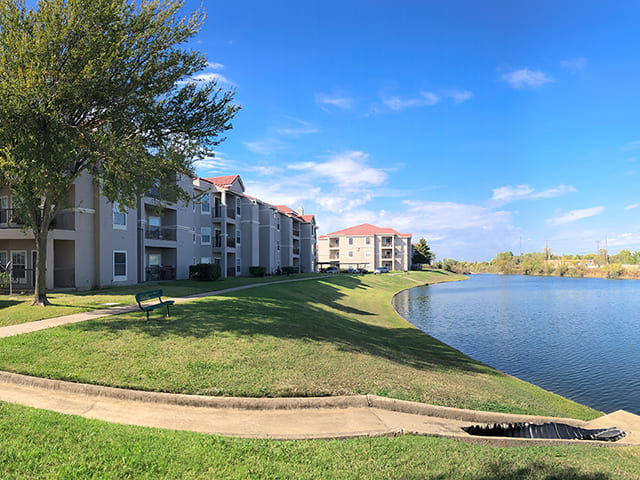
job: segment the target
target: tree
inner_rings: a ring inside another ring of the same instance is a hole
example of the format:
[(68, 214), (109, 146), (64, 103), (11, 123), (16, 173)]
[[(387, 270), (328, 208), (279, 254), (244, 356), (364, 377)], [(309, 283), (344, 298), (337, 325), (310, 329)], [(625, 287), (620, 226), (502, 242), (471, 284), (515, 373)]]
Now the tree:
[(431, 265), (431, 262), (435, 259), (435, 254), (431, 251), (430, 247), (424, 238), (421, 238), (418, 243), (414, 246), (413, 251), (412, 260), (412, 264), (424, 264)]
[(12, 193), (14, 212), (34, 235), (37, 254), (34, 304), (47, 305), (45, 269), (48, 233), (58, 211), (71, 206), (66, 203), (71, 186), (81, 173), (87, 172), (106, 198), (126, 209), (134, 206), (139, 197), (156, 185), (164, 201), (188, 200), (188, 194), (173, 182), (163, 181), (178, 174), (193, 175), (193, 160), (213, 155), (213, 148), (225, 139), (220, 136), (232, 126), (230, 122), (240, 107), (233, 103), (234, 90), (223, 91), (214, 81), (195, 82), (190, 78), (207, 66), (207, 60), (201, 53), (180, 47), (199, 31), (205, 17), (201, 9), (184, 18), (180, 16), (181, 1), (169, 0), (40, 0), (37, 9), (26, 9), (23, 0), (3, 0), (0, 4), (0, 183), (7, 185)]

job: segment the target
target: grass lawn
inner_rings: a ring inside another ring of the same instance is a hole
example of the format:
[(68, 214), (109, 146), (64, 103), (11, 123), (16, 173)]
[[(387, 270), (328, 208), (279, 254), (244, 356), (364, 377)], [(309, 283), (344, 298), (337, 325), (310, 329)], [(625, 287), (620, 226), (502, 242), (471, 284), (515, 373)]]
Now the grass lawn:
[(147, 326), (140, 312), (81, 323), (0, 340), (0, 369), (50, 378), (147, 390), (196, 394), (239, 396), (318, 396), (363, 394), (368, 393), (447, 406), (485, 410), (591, 419), (599, 416), (597, 412), (492, 369), (435, 340), (411, 326), (395, 313), (390, 302), (393, 292), (415, 285), (462, 278), (435, 272), (412, 272), (407, 274), (371, 275), (358, 277), (341, 275), (321, 276), (316, 280), (268, 286), (200, 299), (175, 307), (169, 320), (156, 312)]
[(315, 274), (296, 274), (298, 275), (259, 278), (241, 277), (222, 279), (212, 282), (201, 282), (186, 280), (159, 282), (153, 284), (135, 285), (82, 292), (66, 293), (52, 293), (48, 294), (49, 299), (53, 305), (45, 308), (31, 307), (34, 295), (30, 294), (9, 296), (0, 294), (0, 326), (13, 325), (48, 318), (52, 318), (87, 311), (108, 308), (103, 304), (110, 303), (116, 303), (121, 305), (136, 304), (134, 295), (139, 292), (162, 287), (164, 294), (168, 297), (179, 297), (198, 293), (221, 290), (250, 284), (280, 281), (285, 279), (306, 278)]
[(546, 447), (529, 447), (505, 449), (470, 445), (446, 439), (410, 436), (390, 438), (365, 438), (335, 441), (281, 441), (233, 439), (187, 432), (179, 432), (118, 425), (19, 406), (0, 404), (0, 470), (4, 479), (85, 479), (89, 478), (130, 479), (260, 479), (267, 478), (290, 479), (434, 479), (486, 480), (511, 479), (524, 480), (553, 479), (596, 480), (640, 478), (640, 448)]

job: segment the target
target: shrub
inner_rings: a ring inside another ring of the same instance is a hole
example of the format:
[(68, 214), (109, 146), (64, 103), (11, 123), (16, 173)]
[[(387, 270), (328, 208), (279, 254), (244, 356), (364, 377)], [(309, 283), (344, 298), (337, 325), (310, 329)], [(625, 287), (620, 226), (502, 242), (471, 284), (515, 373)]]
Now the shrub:
[(250, 266), (249, 269), (251, 276), (256, 277), (264, 277), (266, 273), (266, 267), (258, 266)]
[(291, 266), (286, 266), (282, 267), (282, 273), (288, 275), (292, 274), (297, 273), (297, 267)]
[(221, 276), (221, 268), (219, 264), (205, 264), (202, 263), (198, 264), (189, 266), (189, 278), (200, 281), (213, 281), (219, 279)]
[(0, 270), (0, 288), (5, 288), (9, 287), (11, 275), (9, 272), (1, 272)]
[(621, 276), (624, 272), (624, 269), (621, 264), (617, 263), (611, 263), (613, 264), (609, 264), (602, 268), (606, 273), (607, 278), (617, 278)]

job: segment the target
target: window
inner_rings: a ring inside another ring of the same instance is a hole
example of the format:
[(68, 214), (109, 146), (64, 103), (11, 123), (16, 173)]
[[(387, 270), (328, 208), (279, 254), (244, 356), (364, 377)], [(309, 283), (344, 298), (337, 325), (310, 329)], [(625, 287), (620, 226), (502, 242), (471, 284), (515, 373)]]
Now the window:
[(239, 217), (241, 214), (241, 199), (238, 197), (236, 197), (236, 212)]
[(148, 265), (151, 266), (158, 266), (162, 264), (162, 255), (160, 254), (149, 254), (148, 257)]
[(204, 214), (208, 214), (211, 212), (210, 199), (209, 194), (204, 194), (201, 199), (201, 213)]
[(241, 271), (241, 260), (238, 256), (238, 258), (236, 258), (236, 273), (240, 273)]
[(219, 257), (214, 257), (213, 262), (215, 264), (220, 265), (221, 263), (221, 258)]
[(200, 263), (204, 264), (208, 264), (211, 263), (211, 257), (201, 257), (200, 262)]
[(349, 238), (348, 240), (348, 244), (351, 245), (353, 245), (353, 238)]
[(236, 232), (236, 242), (239, 243), (241, 242), (241, 233), (239, 229), (237, 229)]
[(353, 251), (349, 251), (348, 254), (349, 257), (353, 257)]
[(370, 245), (371, 241), (371, 238), (370, 237), (366, 237), (366, 245)]
[(121, 211), (121, 208), (118, 202), (113, 202), (113, 228), (115, 229), (126, 230), (127, 226), (127, 215), (125, 211)]
[(148, 219), (149, 226), (156, 227), (160, 227), (161, 225), (161, 218), (158, 216), (149, 216)]
[(366, 250), (365, 253), (365, 257), (369, 258), (370, 256), (371, 258), (371, 252), (370, 250)]
[(219, 229), (215, 229), (215, 240), (214, 247), (221, 247), (222, 245), (222, 237), (221, 230)]
[(0, 251), (0, 267), (6, 267), (8, 260), (8, 256), (7, 251)]
[(7, 225), (9, 217), (8, 213), (8, 197), (6, 196), (2, 196), (4, 197), (0, 197), (0, 225)]
[(127, 251), (113, 251), (113, 281), (120, 281), (127, 280)]
[(201, 245), (210, 245), (211, 243), (211, 228), (209, 227), (201, 227)]
[(276, 244), (276, 250), (279, 251), (280, 251), (280, 241), (277, 241)]
[(277, 218), (277, 230), (280, 230), (280, 220), (281, 219)]

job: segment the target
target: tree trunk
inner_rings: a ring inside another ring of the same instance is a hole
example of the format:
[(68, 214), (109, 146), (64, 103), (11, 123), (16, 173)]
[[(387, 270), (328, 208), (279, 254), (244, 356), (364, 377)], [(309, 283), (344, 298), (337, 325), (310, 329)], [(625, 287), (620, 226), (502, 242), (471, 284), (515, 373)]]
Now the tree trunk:
[(46, 225), (42, 224), (39, 231), (33, 231), (35, 240), (37, 255), (37, 260), (35, 270), (35, 288), (34, 299), (32, 305), (37, 305), (44, 306), (51, 305), (47, 298), (46, 291), (46, 264), (47, 254), (48, 222)]

